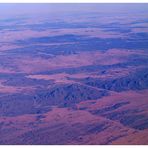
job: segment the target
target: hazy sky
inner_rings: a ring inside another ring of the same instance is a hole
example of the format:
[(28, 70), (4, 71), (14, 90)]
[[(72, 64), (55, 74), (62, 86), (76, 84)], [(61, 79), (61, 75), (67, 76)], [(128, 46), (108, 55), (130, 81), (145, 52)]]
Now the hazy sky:
[(96, 11), (102, 13), (112, 13), (112, 12), (116, 13), (120, 12), (125, 13), (133, 13), (133, 15), (136, 13), (144, 12), (148, 12), (148, 4), (0, 4), (0, 17), (8, 17), (22, 15), (22, 14), (29, 15), (38, 14), (57, 13), (62, 13), (81, 12), (91, 12)]

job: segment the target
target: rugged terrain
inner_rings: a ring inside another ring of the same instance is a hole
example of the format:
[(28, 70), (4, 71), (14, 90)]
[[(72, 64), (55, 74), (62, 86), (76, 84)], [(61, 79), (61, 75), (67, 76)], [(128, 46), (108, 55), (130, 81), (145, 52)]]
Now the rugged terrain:
[[(148, 16), (148, 5), (136, 4), (126, 4), (122, 6), (119, 4), (109, 4), (103, 5), (83, 4), (75, 5), (65, 4), (65, 10), (60, 12), (61, 4), (56, 4), (40, 5), (43, 10), (39, 13), (36, 9), (39, 5), (32, 4), (33, 13), (26, 4), (22, 5), (16, 4), (20, 7), (25, 9), (28, 15), (22, 11), (19, 16), (12, 8), (7, 16), (0, 15), (0, 32), (1, 36), (0, 41), (0, 144), (148, 144)], [(57, 8), (58, 12), (43, 11), (49, 7)], [(67, 9), (73, 6), (77, 11)], [(121, 9), (116, 9), (119, 5)], [(113, 12), (111, 8), (115, 8)]]

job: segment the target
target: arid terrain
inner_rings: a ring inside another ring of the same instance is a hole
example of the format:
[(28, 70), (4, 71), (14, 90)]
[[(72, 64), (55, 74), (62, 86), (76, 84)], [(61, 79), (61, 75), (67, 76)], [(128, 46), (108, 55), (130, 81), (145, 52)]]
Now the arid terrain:
[[(0, 107), (0, 144), (53, 144), (93, 144), (148, 144), (148, 16), (148, 4), (45, 4), (0, 4), (0, 8), (5, 8), (0, 10)], [(9, 12), (5, 13), (8, 8)]]

